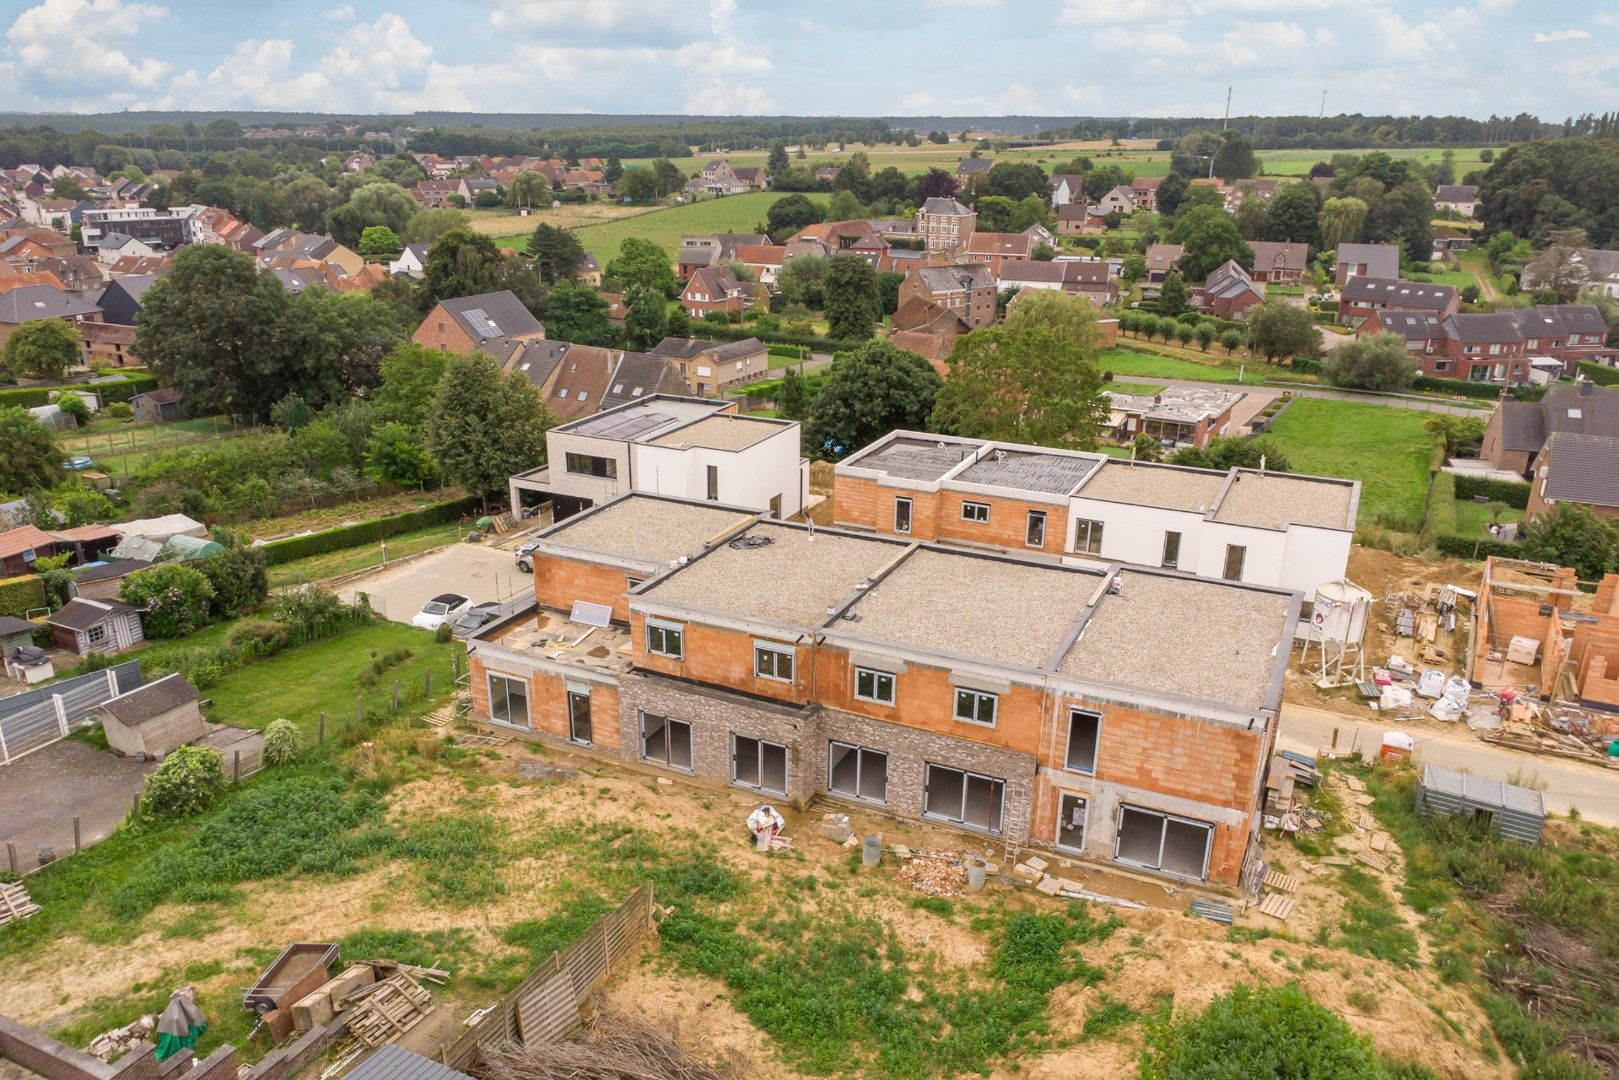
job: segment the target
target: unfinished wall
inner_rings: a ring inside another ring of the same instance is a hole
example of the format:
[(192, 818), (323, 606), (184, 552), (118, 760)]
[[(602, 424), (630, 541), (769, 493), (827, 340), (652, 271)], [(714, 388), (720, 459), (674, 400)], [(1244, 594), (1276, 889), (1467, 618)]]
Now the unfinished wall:
[(1576, 628), (1569, 654), (1569, 658), (1580, 700), (1602, 708), (1619, 710), (1619, 624), (1612, 628), (1584, 625)]
[[(646, 648), (646, 616), (636, 611), (630, 618), (630, 633), (635, 652), (635, 663), (640, 667), (672, 676), (725, 687), (777, 701), (803, 703), (809, 700), (813, 648), (795, 645), (790, 637), (750, 633), (707, 625), (694, 621), (662, 620), (679, 623), (684, 627), (683, 656), (678, 659), (649, 653)], [(774, 644), (794, 650), (794, 681), (790, 683), (757, 675), (754, 669), (755, 641)]]
[(839, 525), (872, 530), (885, 535), (894, 535), (894, 500), (905, 496), (912, 500), (912, 525), (909, 538), (920, 541), (938, 540), (938, 510), (940, 493), (885, 486), (872, 479), (838, 474), (835, 479), (834, 496), (834, 522)]
[(534, 556), (534, 575), (535, 598), (540, 606), (564, 612), (570, 612), (574, 603), (581, 600), (609, 607), (614, 621), (625, 622), (629, 617), (627, 595), (629, 573), (623, 569), (537, 552)]

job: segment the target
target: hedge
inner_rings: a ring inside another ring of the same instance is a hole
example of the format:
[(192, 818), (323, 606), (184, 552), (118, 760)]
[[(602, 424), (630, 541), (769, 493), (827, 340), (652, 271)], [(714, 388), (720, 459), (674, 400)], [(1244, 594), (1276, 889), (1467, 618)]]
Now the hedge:
[(817, 351), (830, 352), (849, 351), (865, 343), (860, 341), (826, 338), (810, 335), (801, 335), (757, 330), (746, 325), (734, 326), (710, 324), (695, 319), (692, 326), (692, 335), (701, 339), (726, 340), (735, 341), (754, 337), (767, 344), (806, 345)]
[(54, 386), (22, 387), (0, 390), (0, 407), (7, 406), (30, 408), (48, 404), (54, 394), (67, 390), (98, 393), (104, 404), (116, 402), (128, 402), (135, 395), (156, 388), (158, 384), (156, 377), (149, 374), (134, 373), (124, 375), (127, 381), (111, 383), (93, 384), (86, 383)]
[(1514, 558), (1522, 557), (1522, 551), (1519, 545), (1491, 539), (1450, 534), (1432, 537), (1433, 546), (1441, 553), (1452, 557), (1473, 560), (1482, 560), (1492, 555), (1501, 557)]
[(1593, 383), (1600, 386), (1612, 386), (1619, 385), (1619, 368), (1610, 367), (1589, 361), (1578, 361), (1578, 369)]
[(9, 615), (23, 618), (30, 609), (43, 608), (47, 606), (43, 579), (37, 575), (27, 575), (0, 580), (0, 615)]
[(269, 542), (262, 546), (267, 565), (277, 565), (306, 557), (349, 548), (386, 539), (392, 536), (456, 520), (476, 510), (480, 504), (476, 496), (468, 496), (461, 499), (310, 534)]
[(1507, 481), (1486, 477), (1455, 473), (1455, 498), (1470, 500), (1481, 495), (1490, 501), (1498, 501), (1519, 509), (1526, 509), (1532, 485), (1526, 482)]
[[(1434, 392), (1440, 392), (1480, 400), (1495, 400), (1500, 398), (1503, 388), (1499, 383), (1483, 383), (1418, 375), (1412, 381), (1412, 389)], [(1519, 401), (1538, 401), (1544, 393), (1544, 387), (1526, 386), (1512, 389), (1510, 396)]]
[(1458, 526), (1455, 505), (1457, 495), (1455, 474), (1441, 471), (1435, 474), (1430, 484), (1422, 531), (1424, 536), (1454, 534)]

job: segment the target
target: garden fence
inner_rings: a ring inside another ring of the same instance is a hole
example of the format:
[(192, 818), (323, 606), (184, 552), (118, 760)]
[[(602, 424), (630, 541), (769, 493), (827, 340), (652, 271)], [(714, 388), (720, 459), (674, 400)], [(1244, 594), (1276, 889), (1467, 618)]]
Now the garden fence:
[(117, 695), (139, 687), (143, 681), (138, 661), (131, 661), (0, 700), (0, 764), (9, 764), (21, 757), (66, 737), (74, 727), (87, 720), (94, 709)]

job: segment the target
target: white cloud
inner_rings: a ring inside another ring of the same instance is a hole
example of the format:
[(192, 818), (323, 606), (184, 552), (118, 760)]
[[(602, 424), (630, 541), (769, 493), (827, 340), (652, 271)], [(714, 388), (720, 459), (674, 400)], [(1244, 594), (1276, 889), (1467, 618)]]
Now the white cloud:
[(528, 33), (547, 42), (599, 42), (604, 44), (673, 46), (709, 34), (727, 26), (735, 10), (734, 0), (714, 0), (708, 5), (661, 2), (657, 0), (496, 0), (489, 20), (496, 31)]
[(1169, 30), (1155, 29), (1125, 29), (1118, 26), (1102, 30), (1093, 39), (1093, 45), (1100, 49), (1115, 50), (1119, 53), (1156, 58), (1184, 55), (1192, 51), (1192, 47), (1183, 37)]
[(1310, 66), (1311, 34), (1299, 24), (1273, 21), (1260, 23), (1238, 23), (1208, 50), (1207, 58), (1197, 65), (1198, 72), (1209, 74), (1247, 70), (1264, 66), (1272, 68), (1285, 67), (1291, 69)]
[(1013, 82), (1002, 92), (992, 95), (964, 95), (941, 99), (923, 91), (912, 92), (895, 103), (892, 112), (900, 116), (1001, 115), (1055, 115), (1061, 111), (1053, 107), (1052, 97), (1021, 83)]
[(338, 22), (345, 22), (354, 20), (356, 16), (355, 8), (349, 4), (343, 4), (328, 11), (325, 16), (329, 21)]
[(1589, 40), (1592, 36), (1588, 31), (1580, 29), (1565, 29), (1547, 33), (1535, 33), (1532, 39), (1532, 43), (1540, 44), (1555, 43), (1576, 40)]
[(690, 94), (683, 107), (686, 113), (704, 115), (762, 115), (776, 111), (776, 104), (763, 87), (741, 83), (727, 77), (715, 76), (706, 80)]
[(131, 92), (155, 89), (172, 68), (168, 62), (150, 57), (133, 57), (123, 48), (146, 27), (168, 17), (169, 10), (156, 4), (110, 0), (45, 0), (21, 12), (7, 31), (6, 61), (0, 62), (0, 84), (10, 85), (15, 92), (26, 86), (43, 97), (75, 95), (91, 88), (104, 101), (127, 101)]
[(802, 35), (810, 35), (823, 33), (825, 29), (824, 25), (810, 18), (795, 19), (792, 24), (795, 31)]

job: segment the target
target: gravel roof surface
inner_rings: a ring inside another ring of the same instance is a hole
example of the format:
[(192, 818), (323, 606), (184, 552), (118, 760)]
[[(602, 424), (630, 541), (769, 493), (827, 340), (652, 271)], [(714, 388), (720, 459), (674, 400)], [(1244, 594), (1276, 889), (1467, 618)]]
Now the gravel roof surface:
[(825, 621), (827, 610), (845, 601), (860, 584), (901, 553), (907, 544), (817, 530), (810, 541), (808, 530), (761, 521), (742, 536), (771, 538), (769, 546), (734, 549), (728, 542), (662, 580), (642, 594), (663, 603), (682, 604), (735, 616), (805, 626), (816, 626)]
[(1012, 450), (992, 451), (953, 478), (966, 483), (1003, 486), (1044, 493), (1066, 495), (1099, 465), (1099, 458)]
[(941, 448), (936, 441), (902, 438), (893, 441), (878, 451), (850, 463), (850, 468), (862, 468), (885, 472), (895, 477), (927, 481), (936, 481), (973, 454), (981, 444), (946, 441)]
[(1078, 497), (1130, 503), (1191, 512), (1206, 512), (1213, 504), (1226, 478), (1225, 472), (1160, 466), (1152, 464), (1110, 461), (1075, 493)]
[(1245, 708), (1266, 708), (1266, 696), (1276, 658), (1272, 650), (1288, 650), (1292, 642), (1283, 640), (1290, 596), (1199, 579), (1125, 571), (1119, 595), (1103, 595), (1080, 637), (1058, 666), (1063, 674), (1099, 682), (1221, 702)]
[(636, 496), (607, 505), (597, 512), (571, 519), (546, 534), (543, 539), (623, 557), (662, 562), (697, 553), (705, 542), (722, 531), (754, 516), (749, 513), (722, 508)]
[(1042, 564), (1026, 563), (925, 549), (917, 551), (860, 599), (852, 608), (858, 620), (837, 623), (835, 629), (865, 637), (1033, 668), (1045, 666), (1104, 579), (1100, 574)]
[(1216, 521), (1274, 529), (1284, 529), (1290, 524), (1295, 524), (1333, 528), (1354, 528), (1350, 515), (1352, 488), (1350, 483), (1290, 476), (1281, 474), (1240, 471), (1221, 503), (1215, 517)]
[(653, 439), (653, 444), (668, 447), (697, 447), (734, 451), (741, 450), (783, 430), (785, 426), (764, 420), (727, 415), (715, 415)]

